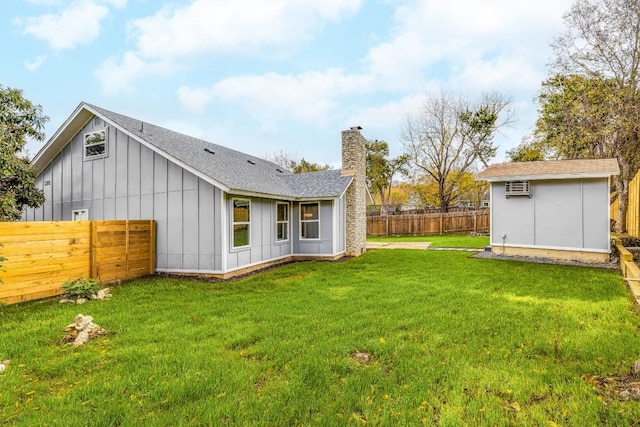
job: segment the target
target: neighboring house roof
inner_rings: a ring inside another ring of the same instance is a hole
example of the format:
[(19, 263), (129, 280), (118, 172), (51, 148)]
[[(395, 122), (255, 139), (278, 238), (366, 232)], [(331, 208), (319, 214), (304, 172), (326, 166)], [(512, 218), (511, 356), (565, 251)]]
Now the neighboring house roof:
[(94, 115), (102, 118), (145, 146), (215, 186), (229, 193), (293, 199), (320, 198), (336, 198), (343, 194), (353, 179), (352, 175), (342, 174), (340, 170), (334, 170), (304, 174), (295, 174), (269, 161), (151, 124), (86, 103), (81, 103), (76, 110), (33, 159), (33, 164), (38, 172), (44, 170), (47, 166)]
[(492, 182), (500, 181), (523, 180), (547, 180), (581, 178), (591, 178), (608, 177), (620, 174), (618, 163), (616, 159), (580, 159), (578, 160), (563, 160), (520, 162), (503, 163), (491, 165), (477, 175), (476, 179)]

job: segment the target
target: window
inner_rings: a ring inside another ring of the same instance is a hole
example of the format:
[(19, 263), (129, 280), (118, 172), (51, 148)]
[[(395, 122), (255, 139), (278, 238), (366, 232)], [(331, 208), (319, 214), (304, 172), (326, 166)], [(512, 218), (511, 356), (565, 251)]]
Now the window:
[(277, 241), (284, 241), (288, 240), (289, 214), (289, 205), (286, 203), (277, 203), (276, 229), (276, 237)]
[(243, 199), (233, 199), (233, 248), (245, 247), (250, 245), (250, 201)]
[(89, 159), (103, 157), (107, 156), (106, 130), (105, 129), (96, 131), (84, 134), (84, 158)]
[(80, 209), (76, 210), (72, 210), (72, 220), (75, 221), (85, 221), (89, 219), (88, 214), (88, 209)]
[(319, 203), (307, 203), (300, 205), (300, 219), (301, 239), (319, 239)]

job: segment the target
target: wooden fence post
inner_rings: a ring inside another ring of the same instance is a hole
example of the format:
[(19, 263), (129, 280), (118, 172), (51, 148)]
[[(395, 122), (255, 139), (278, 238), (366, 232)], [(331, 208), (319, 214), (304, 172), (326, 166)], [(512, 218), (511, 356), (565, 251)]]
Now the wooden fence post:
[(442, 212), (440, 215), (440, 233), (438, 234), (442, 235), (444, 231), (444, 218)]
[(150, 220), (150, 238), (151, 240), (150, 245), (149, 262), (150, 260), (149, 270), (149, 274), (155, 274), (155, 270), (156, 244), (156, 224), (155, 220)]
[(97, 229), (95, 221), (90, 221), (90, 270), (89, 268), (90, 274), (90, 278), (94, 279), (98, 277), (97, 265), (96, 258), (96, 246), (98, 241), (97, 236)]

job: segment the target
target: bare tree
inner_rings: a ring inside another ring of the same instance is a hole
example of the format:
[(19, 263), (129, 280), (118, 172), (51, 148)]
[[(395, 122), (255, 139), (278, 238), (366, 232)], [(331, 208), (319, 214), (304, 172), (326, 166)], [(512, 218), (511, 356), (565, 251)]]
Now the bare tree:
[(322, 165), (315, 163), (309, 162), (303, 158), (299, 159), (294, 158), (288, 153), (281, 149), (280, 152), (268, 154), (263, 158), (295, 173), (301, 173), (321, 171), (329, 170), (331, 167), (328, 165)]
[(610, 98), (606, 124), (611, 130), (607, 139), (608, 150), (602, 150), (617, 157), (621, 172), (620, 176), (614, 179), (619, 199), (619, 220), (616, 226), (618, 232), (626, 232), (626, 215), (628, 200), (629, 182), (637, 172), (640, 165), (640, 94), (639, 90), (640, 52), (640, 0), (577, 0), (563, 17), (567, 27), (566, 31), (555, 39), (552, 45), (555, 57), (551, 65), (554, 72), (562, 74), (574, 74), (598, 81), (607, 88), (607, 93)]
[(499, 93), (484, 94), (479, 101), (473, 103), (467, 99), (444, 93), (428, 96), (421, 108), (416, 114), (408, 117), (401, 134), (406, 153), (412, 164), (418, 171), (434, 180), (437, 186), (440, 209), (447, 212), (452, 204), (456, 190), (467, 172), (474, 172), (477, 161), (485, 165), (497, 154), (493, 138), (499, 129), (511, 123), (514, 116), (510, 100)]

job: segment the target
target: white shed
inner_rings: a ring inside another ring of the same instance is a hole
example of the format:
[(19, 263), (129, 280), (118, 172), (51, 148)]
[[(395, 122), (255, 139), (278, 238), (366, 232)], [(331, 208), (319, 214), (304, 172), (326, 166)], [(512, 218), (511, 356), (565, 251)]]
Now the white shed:
[(610, 225), (609, 208), (611, 177), (619, 174), (619, 167), (616, 159), (590, 159), (503, 163), (489, 166), (477, 176), (477, 180), (489, 181), (490, 189), (490, 207), (491, 211), (490, 242), (492, 252), (498, 254), (574, 260), (593, 262), (608, 262), (610, 254)]

